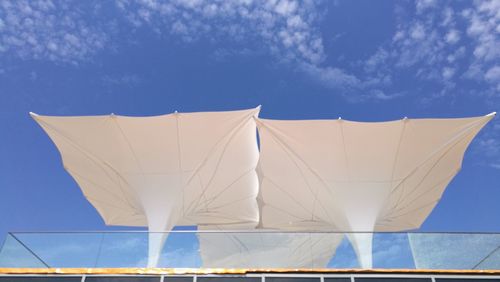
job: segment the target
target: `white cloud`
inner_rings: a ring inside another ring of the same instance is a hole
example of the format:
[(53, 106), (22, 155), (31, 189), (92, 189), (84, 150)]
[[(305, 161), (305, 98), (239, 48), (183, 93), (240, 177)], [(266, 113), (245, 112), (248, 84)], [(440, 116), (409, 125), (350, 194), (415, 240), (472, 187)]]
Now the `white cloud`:
[(0, 55), (12, 54), (25, 59), (44, 59), (74, 63), (84, 60), (97, 51), (104, 48), (108, 38), (105, 32), (95, 27), (92, 23), (88, 22), (88, 16), (83, 10), (76, 8), (80, 5), (76, 2), (70, 2), (43, 0), (0, 0)]
[(466, 18), (469, 22), (469, 26), (467, 30), (469, 36), (477, 40), (477, 45), (474, 54), (479, 58), (486, 60), (491, 60), (500, 58), (500, 51), (498, 47), (500, 43), (500, 39), (497, 30), (500, 24), (500, 2), (496, 1), (482, 1), (476, 3), (475, 9), (471, 10), (470, 14), (466, 14)]
[(377, 89), (372, 91), (371, 92), (371, 96), (376, 99), (381, 100), (391, 100), (402, 96), (402, 94), (401, 93), (391, 94), (384, 93), (383, 91)]
[(453, 26), (455, 23), (454, 16), (455, 18), (455, 12), (450, 7), (446, 7), (443, 11), (442, 19), (442, 23), (440, 23), (444, 26)]
[[(217, 0), (212, 1), (196, 0), (178, 0), (172, 1), (150, 0), (116, 0), (117, 15), (124, 17), (127, 24), (137, 28), (146, 26), (162, 36), (168, 36), (189, 43), (202, 38), (214, 42), (229, 41), (253, 50), (257, 54), (262, 52), (254, 49), (262, 49), (273, 55), (277, 62), (289, 64), (327, 87), (346, 90), (360, 87), (362, 83), (353, 75), (336, 67), (323, 65), (326, 57), (321, 33), (318, 25), (322, 12), (322, 3), (309, 0), (302, 1), (288, 0), (258, 1), (248, 0), (235, 1)], [(0, 0), (0, 55), (14, 54), (22, 59), (38, 59), (77, 64), (103, 49), (116, 35), (107, 31), (105, 25), (116, 19), (108, 18), (98, 14), (100, 7), (99, 2), (76, 1), (72, 2), (45, 0)], [(111, 83), (116, 79), (104, 78), (104, 82)], [(125, 25), (124, 29), (131, 29)]]
[(290, 62), (308, 63), (316, 65), (322, 62), (325, 58), (321, 33), (319, 31), (316, 24), (320, 17), (316, 3), (312, 1), (293, 1), (289, 0), (271, 1), (179, 1), (166, 2), (154, 0), (147, 1), (117, 0), (117, 5), (131, 23), (137, 26), (149, 25), (163, 32), (184, 35), (183, 40), (190, 41), (204, 37), (214, 40), (221, 38), (237, 41), (243, 39), (251, 42), (255, 40), (262, 42), (261, 46), (265, 46), (279, 60)]
[(416, 3), (416, 7), (417, 13), (421, 13), (427, 9), (436, 5), (436, 1), (434, 0), (417, 0)]
[(122, 74), (120, 75), (107, 75), (103, 76), (101, 80), (102, 80), (103, 84), (107, 86), (122, 86), (129, 87), (134, 86), (143, 82), (143, 78), (142, 80), (138, 75), (134, 74)]
[(298, 5), (296, 1), (281, 0), (281, 1), (277, 2), (279, 3), (275, 6), (275, 10), (278, 14), (287, 15), (293, 14), (297, 8)]
[(383, 48), (379, 48), (372, 56), (365, 61), (365, 66), (364, 64), (365, 71), (370, 73), (376, 71), (378, 67), (379, 66), (385, 63), (385, 61), (389, 58), (390, 54), (389, 51)]
[(234, 48), (220, 48), (214, 51), (213, 58), (217, 61), (227, 61), (232, 59), (235, 57), (250, 57), (254, 56), (261, 55), (258, 50), (254, 50), (246, 47), (243, 47), (238, 49)]
[(480, 63), (474, 62), (469, 66), (467, 70), (464, 74), (464, 77), (470, 79), (480, 80), (484, 79), (484, 72)]
[(446, 56), (446, 61), (451, 64), (457, 61), (458, 60), (463, 58), (466, 52), (466, 48), (463, 46), (460, 47), (453, 52), (452, 52)]
[(500, 66), (494, 65), (496, 66), (494, 66), (488, 70), (485, 76), (486, 80), (494, 82), (499, 82), (500, 80)]
[(486, 81), (496, 84), (500, 84), (500, 66), (496, 65), (492, 67), (486, 72), (485, 77)]
[(448, 80), (452, 78), (455, 73), (455, 69), (448, 67), (444, 67), (442, 71), (442, 77), (446, 80)]
[[(189, 42), (203, 38), (207, 38), (212, 41), (231, 41), (236, 44), (241, 42), (255, 44), (274, 56), (277, 61), (290, 64), (313, 80), (318, 82), (327, 88), (340, 89), (344, 92), (354, 91), (363, 88), (363, 82), (351, 73), (337, 67), (324, 65), (325, 57), (324, 46), (321, 32), (318, 28), (321, 15), (321, 1), (296, 1), (292, 0), (256, 1), (227, 1), (223, 0), (207, 1), (181, 1), (165, 2), (154, 0), (147, 1), (129, 0), (117, 0), (117, 5), (133, 25), (140, 26), (147, 25), (159, 30), (161, 33), (179, 35), (181, 40)], [(215, 55), (224, 55), (236, 53), (225, 50)], [(254, 55), (261, 52), (253, 50)], [(245, 44), (247, 49), (252, 48)]]
[(486, 131), (477, 138), (478, 140), (474, 143), (473, 152), (480, 155), (481, 164), (488, 166), (493, 168), (500, 169), (500, 121), (498, 121), (498, 118), (494, 118), (488, 126), (490, 130)]
[(394, 54), (393, 56), (396, 61), (395, 64), (396, 67), (410, 67), (417, 64), (430, 65), (434, 65), (444, 59), (443, 52), (445, 45), (442, 39), (445, 37), (437, 31), (433, 22), (427, 19), (418, 19), (407, 24), (401, 24), (396, 32), (398, 39), (393, 42), (391, 46), (385, 47), (391, 49)]
[(356, 77), (345, 72), (341, 69), (336, 68), (332, 67), (320, 67), (310, 64), (302, 64), (302, 70), (309, 75), (312, 79), (316, 80), (328, 88), (346, 90), (353, 90), (360, 89), (362, 84), (360, 80)]
[[(323, 38), (319, 24), (324, 13), (324, 5), (321, 1), (271, 0), (208, 1), (204, 0), (115, 0), (118, 15), (126, 19), (125, 29), (129, 30), (131, 26), (149, 28), (160, 35), (189, 43), (201, 39), (207, 39), (212, 42), (229, 42), (245, 48), (232, 52), (229, 46), (213, 55), (221, 59), (233, 54), (272, 54), (276, 61), (287, 63), (325, 87), (342, 90), (345, 95), (358, 95), (358, 99), (389, 100), (400, 96), (387, 91), (401, 70), (412, 70), (415, 79), (441, 83), (442, 89), (430, 96), (435, 97), (443, 96), (454, 89), (460, 79), (473, 79), (499, 90), (497, 65), (500, 58), (500, 1), (485, 1), (471, 2), (468, 9), (457, 8), (447, 2), (423, 0), (415, 2), (415, 10), (398, 20), (392, 40), (380, 46), (374, 54), (354, 65), (361, 68), (356, 72), (326, 64)], [(87, 4), (92, 2), (70, 2), (47, 0), (0, 0), (0, 55), (13, 54), (24, 59), (43, 59), (74, 63), (84, 60), (105, 47), (114, 35), (107, 32), (102, 22), (94, 22), (97, 4)], [(109, 83), (115, 79), (107, 79)]]
[[(391, 41), (379, 47), (373, 55), (363, 62), (365, 72), (372, 73), (376, 72), (395, 77), (400, 70), (409, 70), (415, 72), (415, 79), (437, 82), (442, 86), (441, 90), (431, 94), (431, 98), (443, 97), (454, 92), (458, 84), (468, 79), (473, 79), (490, 89), (480, 93), (491, 95), (500, 88), (495, 67), (500, 59), (500, 32), (495, 31), (500, 28), (500, 1), (481, 1), (469, 2), (469, 8), (457, 8), (454, 2), (442, 1), (416, 1), (414, 14), (408, 11), (402, 13), (403, 8), (395, 9), (403, 16), (399, 16), (396, 28)], [(429, 96), (422, 99), (428, 101)]]
[(450, 44), (454, 44), (458, 42), (460, 39), (460, 33), (456, 29), (452, 29), (446, 34), (445, 38), (446, 42)]
[(489, 1), (476, 1), (471, 9), (466, 9), (461, 13), (467, 24), (467, 35), (473, 40), (474, 46), (473, 53), (474, 59), (465, 76), (468, 78), (475, 79), (479, 81), (485, 81), (491, 85), (493, 89), (492, 92), (500, 90), (500, 82), (498, 79), (498, 70), (497, 65), (500, 58), (500, 31), (500, 1), (491, 0)]
[(411, 38), (415, 40), (422, 40), (425, 36), (425, 31), (424, 27), (421, 23), (417, 23), (411, 27), (410, 34)]
[(495, 138), (491, 136), (486, 136), (486, 137), (479, 139), (478, 145), (479, 145), (481, 150), (488, 156), (494, 156), (500, 153), (500, 141)]

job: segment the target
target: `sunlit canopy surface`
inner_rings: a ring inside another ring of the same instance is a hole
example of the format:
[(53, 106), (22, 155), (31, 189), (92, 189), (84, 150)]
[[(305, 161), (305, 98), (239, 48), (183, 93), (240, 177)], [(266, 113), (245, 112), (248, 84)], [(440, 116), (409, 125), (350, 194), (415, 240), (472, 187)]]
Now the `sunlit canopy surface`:
[[(147, 226), (150, 231), (168, 231), (175, 225), (208, 225), (257, 224), (259, 218), (256, 197), (258, 190), (258, 180), (255, 170), (258, 160), (255, 119), (259, 109), (240, 111), (192, 113), (179, 113), (148, 117), (130, 117), (114, 115), (98, 116), (68, 117), (33, 116), (51, 138), (60, 151), (65, 168), (74, 178), (87, 198), (97, 209), (108, 225)], [(164, 233), (152, 234), (150, 240), (150, 264), (155, 264), (164, 241)]]
[[(395, 121), (370, 123), (341, 120), (298, 120), (288, 121), (259, 119), (258, 124), (261, 148), (259, 165), (262, 227), (286, 230), (327, 230), (350, 231), (398, 231), (418, 228), (436, 205), (448, 184), (460, 169), (465, 150), (476, 134), (494, 115), (490, 114), (482, 117), (449, 119), (404, 119)], [(371, 267), (371, 233), (349, 236), (364, 267)]]
[[(204, 229), (236, 229), (242, 226), (246, 229), (269, 229), (307, 231), (400, 231), (418, 228), (436, 205), (445, 188), (460, 168), (465, 150), (476, 134), (494, 116), (452, 119), (404, 119), (396, 121), (371, 123), (340, 120), (300, 120), (288, 121), (257, 119), (258, 109), (222, 112), (178, 113), (153, 117), (99, 116), (67, 117), (33, 116), (52, 139), (61, 153), (64, 166), (80, 186), (84, 194), (109, 225), (146, 226), (152, 231), (168, 231), (175, 225), (197, 225)], [(338, 235), (306, 241), (299, 238), (280, 237), (268, 237), (260, 246), (274, 246), (274, 254), (282, 257), (282, 264), (304, 265), (299, 254), (304, 246), (311, 243), (310, 253), (317, 257), (311, 264), (322, 265), (328, 262), (340, 240)], [(231, 265), (228, 254), (238, 251), (263, 262), (271, 260), (266, 249), (250, 249), (256, 244), (244, 237), (200, 237), (202, 255), (207, 266), (214, 266), (223, 262)], [(363, 267), (371, 267), (371, 233), (348, 234)], [(167, 233), (149, 233), (149, 259), (151, 267), (156, 265)], [(260, 163), (256, 136), (258, 127), (260, 142)]]

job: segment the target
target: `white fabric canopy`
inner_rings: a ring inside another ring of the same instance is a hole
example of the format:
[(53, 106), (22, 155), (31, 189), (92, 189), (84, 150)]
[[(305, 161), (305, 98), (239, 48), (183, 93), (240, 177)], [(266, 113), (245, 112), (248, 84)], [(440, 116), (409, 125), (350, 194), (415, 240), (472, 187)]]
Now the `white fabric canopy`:
[[(460, 168), (464, 153), (472, 139), (494, 114), (480, 117), (453, 119), (404, 119), (396, 121), (368, 123), (339, 120), (310, 120), (288, 121), (257, 119), (259, 108), (249, 110), (221, 112), (180, 113), (147, 117), (128, 117), (115, 115), (76, 117), (56, 117), (32, 115), (54, 142), (61, 154), (65, 168), (73, 177), (108, 225), (147, 226), (151, 232), (149, 240), (149, 266), (157, 266), (167, 233), (153, 233), (168, 231), (175, 225), (199, 225), (201, 229), (270, 229), (274, 230), (364, 232), (347, 234), (363, 267), (371, 267), (372, 231), (400, 231), (418, 228), (436, 205), (445, 188)], [(200, 245), (205, 266), (251, 265), (269, 267), (273, 265), (310, 266), (318, 267), (326, 265), (340, 242), (341, 234), (332, 234), (308, 238), (299, 235), (274, 233), (269, 237), (264, 232), (257, 243), (255, 234), (200, 234)], [(260, 139), (260, 163), (256, 135), (258, 126)]]
[[(266, 228), (288, 230), (327, 230), (368, 232), (379, 231), (400, 231), (418, 228), (436, 205), (449, 182), (460, 169), (465, 150), (476, 134), (495, 114), (480, 117), (452, 119), (404, 119), (396, 121), (367, 123), (341, 120), (310, 120), (290, 121), (258, 119), (260, 143), (260, 191), (262, 199), (261, 212), (261, 227)], [(348, 234), (363, 267), (370, 268), (372, 237), (371, 233)]]
[[(114, 115), (75, 117), (56, 117), (32, 115), (54, 142), (61, 154), (65, 169), (73, 176), (87, 198), (98, 211), (107, 225), (147, 226), (151, 232), (168, 231), (175, 225), (215, 225), (219, 226), (241, 224), (256, 225), (259, 219), (256, 198), (258, 191), (258, 180), (255, 170), (258, 160), (255, 118), (258, 114), (259, 108), (249, 110), (222, 112), (179, 113), (147, 117), (130, 117)], [(155, 266), (158, 262), (167, 233), (150, 233), (149, 248), (149, 266)]]

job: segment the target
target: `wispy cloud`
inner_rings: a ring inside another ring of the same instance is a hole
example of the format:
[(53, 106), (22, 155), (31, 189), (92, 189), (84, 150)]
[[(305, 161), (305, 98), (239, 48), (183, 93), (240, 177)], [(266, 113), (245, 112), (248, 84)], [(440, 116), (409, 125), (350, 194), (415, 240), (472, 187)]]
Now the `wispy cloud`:
[(223, 39), (236, 41), (256, 39), (280, 60), (305, 62), (315, 64), (321, 62), (325, 57), (321, 35), (316, 24), (320, 17), (318, 10), (318, 4), (312, 1), (297, 1), (291, 0), (269, 1), (221, 1), (181, 0), (168, 2), (153, 0), (149, 1), (117, 0), (117, 5), (131, 23), (135, 26), (148, 26), (160, 33), (176, 35), (185, 41), (190, 42), (204, 37), (213, 40)]
[(346, 90), (353, 90), (362, 88), (361, 81), (355, 76), (347, 73), (343, 70), (338, 68), (332, 67), (322, 67), (312, 64), (305, 63), (301, 65), (301, 69), (308, 74), (309, 74), (312, 79), (316, 80), (325, 86), (330, 88), (334, 88)]
[(466, 19), (467, 23), (467, 35), (473, 40), (474, 44), (473, 51), (474, 59), (466, 74), (467, 77), (480, 81), (485, 81), (493, 87), (492, 92), (498, 92), (500, 89), (500, 48), (497, 47), (500, 46), (500, 2), (492, 0), (490, 1), (476, 1), (473, 8), (466, 9), (461, 12), (462, 17)]
[(40, 0), (29, 1), (25, 0), (1, 0), (0, 5), (0, 55), (6, 55), (10, 54), (25, 59), (41, 59), (62, 62), (77, 63), (105, 47), (108, 37), (101, 27), (89, 22), (88, 12), (84, 8), (96, 10), (96, 6), (82, 7), (78, 1), (62, 1)]
[(493, 119), (488, 126), (490, 130), (484, 131), (484, 134), (479, 135), (477, 142), (474, 142), (473, 153), (481, 156), (480, 161), (480, 165), (487, 166), (496, 169), (500, 169), (500, 121), (497, 119)]
[[(39, 59), (76, 64), (91, 57), (116, 39), (115, 22), (120, 22), (119, 31), (149, 29), (161, 36), (188, 44), (202, 40), (224, 44), (214, 55), (217, 60), (223, 60), (230, 56), (271, 54), (276, 62), (286, 64), (324, 87), (335, 90), (351, 101), (379, 100), (386, 101), (401, 97), (404, 90), (395, 95), (391, 88), (398, 79), (402, 70), (415, 80), (441, 85), (441, 90), (422, 98), (428, 100), (454, 93), (464, 81), (473, 80), (483, 88), (479, 92), (486, 92), (493, 97), (500, 89), (500, 36), (500, 3), (496, 1), (476, 1), (454, 6), (454, 2), (426, 0), (415, 1), (412, 8), (398, 3), (394, 13), (397, 19), (394, 34), (373, 53), (359, 59), (349, 67), (336, 65), (325, 59), (335, 55), (326, 53), (320, 26), (327, 10), (340, 8), (322, 1), (272, 0), (207, 1), (201, 0), (115, 0), (104, 9), (99, 2), (69, 2), (50, 0), (0, 0), (0, 56), (12, 54), (23, 59)], [(108, 78), (107, 82), (112, 83), (116, 80)]]
[(402, 96), (404, 94), (402, 93), (397, 93), (389, 94), (377, 89), (376, 89), (371, 92), (371, 93), (376, 99), (383, 100), (391, 100)]
[(131, 86), (135, 86), (139, 84), (143, 81), (139, 75), (135, 74), (121, 74), (117, 75), (104, 75), (101, 80), (104, 85), (109, 86), (118, 86), (116, 85), (131, 87)]
[(496, 90), (500, 92), (500, 65), (495, 65), (493, 66), (487, 70), (484, 76), (485, 80), (490, 83), (494, 85), (496, 85)]
[[(402, 69), (415, 69), (415, 79), (429, 80), (443, 83), (450, 80), (454, 76), (457, 71), (456, 61), (463, 51), (459, 43), (461, 39), (460, 33), (455, 26), (455, 12), (450, 8), (442, 10), (435, 7), (439, 4), (433, 1), (417, 1), (415, 5), (416, 10), (414, 15), (407, 15), (408, 11), (403, 11), (400, 8), (396, 10), (396, 15), (400, 19), (395, 32), (391, 41), (380, 47), (365, 63), (365, 70), (370, 73), (381, 69), (388, 75), (393, 75), (398, 73)], [(447, 57), (450, 54), (456, 54), (451, 57)]]
[[(178, 36), (185, 42), (192, 42), (203, 37), (212, 41), (223, 40), (235, 43), (244, 42), (258, 42), (254, 48), (260, 48), (273, 55), (276, 61), (280, 63), (292, 64), (300, 71), (326, 87), (347, 90), (359, 87), (359, 82), (356, 77), (339, 68), (321, 66), (326, 57), (324, 50), (322, 35), (318, 27), (322, 17), (321, 8), (325, 5), (318, 1), (303, 1), (287, 0), (265, 1), (175, 1), (171, 2), (149, 1), (117, 0), (118, 5), (132, 24), (136, 26), (150, 26), (160, 33), (165, 33)], [(234, 54), (226, 49), (216, 54)], [(247, 46), (246, 53), (259, 53), (254, 51), (250, 52)]]
[[(183, 41), (188, 44), (202, 39), (214, 42), (230, 42), (244, 45), (245, 54), (259, 54), (263, 50), (274, 58), (276, 62), (293, 65), (299, 71), (328, 88), (337, 89), (347, 92), (363, 89), (363, 82), (347, 71), (334, 66), (323, 66), (326, 57), (322, 36), (318, 26), (327, 5), (321, 1), (276, 0), (272, 1), (222, 1), (183, 0), (171, 1), (149, 0), (116, 0), (114, 8), (118, 11), (115, 15), (126, 19), (124, 24), (137, 28), (145, 27), (151, 29), (161, 36), (166, 36)], [(17, 1), (3, 0), (1, 7), (4, 16), (0, 19), (0, 51), (5, 54), (12, 53), (23, 59), (39, 59), (63, 62), (77, 63), (89, 57), (94, 53), (103, 49), (108, 41), (112, 41), (115, 34), (107, 32), (104, 26), (113, 19), (104, 19), (99, 23), (92, 22), (99, 13), (100, 5), (91, 3), (81, 4), (46, 0), (30, 1)], [(216, 56), (221, 57), (235, 53), (226, 47), (224, 51), (217, 52)]]
[[(291, 65), (298, 71), (327, 88), (338, 90), (350, 100), (364, 100), (368, 98), (379, 99), (386, 99), (390, 96), (351, 95), (367, 88), (370, 79), (360, 79), (348, 71), (335, 66), (325, 65), (325, 55), (323, 40), (319, 27), (326, 5), (320, 1), (297, 1), (293, 0), (251, 1), (247, 0), (237, 1), (202, 1), (180, 0), (171, 2), (155, 1), (117, 0), (117, 4), (130, 23), (137, 27), (148, 26), (160, 34), (164, 34), (176, 36), (185, 42), (192, 42), (202, 38), (212, 41), (227, 41), (235, 43), (245, 42), (247, 47), (241, 49), (247, 54), (261, 53), (254, 49), (261, 49), (273, 56), (277, 62)], [(226, 48), (216, 54), (220, 57), (236, 53)], [(253, 45), (254, 50), (249, 49), (248, 45)]]
[(491, 95), (500, 89), (500, 68), (499, 64), (500, 54), (500, 28), (500, 3), (496, 1), (479, 1), (471, 2), (469, 8), (460, 8), (454, 7), (453, 2), (441, 1), (416, 1), (414, 13), (401, 7), (395, 10), (399, 22), (391, 42), (382, 45), (365, 63), (365, 71), (369, 73), (382, 70), (389, 75), (393, 75), (402, 69), (415, 70), (415, 78), (422, 81), (430, 81), (441, 85), (442, 90), (434, 93), (433, 97), (442, 97), (452, 92), (459, 84), (472, 79), (490, 89), (485, 92)]

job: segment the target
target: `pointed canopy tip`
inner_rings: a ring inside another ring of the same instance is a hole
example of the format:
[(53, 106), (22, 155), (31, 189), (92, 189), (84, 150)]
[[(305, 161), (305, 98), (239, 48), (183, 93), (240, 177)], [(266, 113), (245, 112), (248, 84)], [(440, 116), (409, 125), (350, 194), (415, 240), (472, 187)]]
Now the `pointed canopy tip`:
[(253, 109), (253, 116), (254, 118), (258, 118), (258, 117), (260, 113), (261, 107), (263, 105), (259, 105)]
[(39, 117), (39, 115), (35, 113), (30, 111), (29, 114), (32, 118), (37, 119), (35, 118)]
[(492, 116), (496, 116), (497, 112), (492, 112), (486, 115), (488, 117)]

